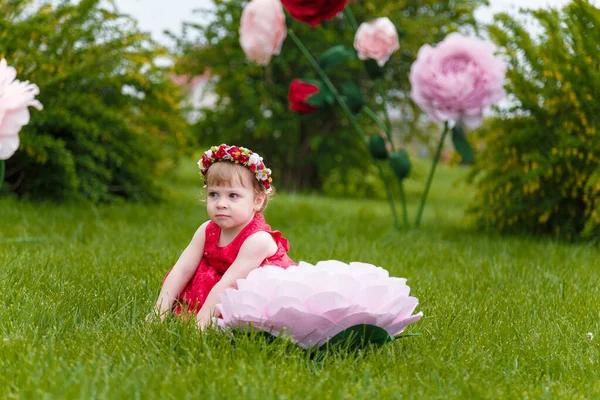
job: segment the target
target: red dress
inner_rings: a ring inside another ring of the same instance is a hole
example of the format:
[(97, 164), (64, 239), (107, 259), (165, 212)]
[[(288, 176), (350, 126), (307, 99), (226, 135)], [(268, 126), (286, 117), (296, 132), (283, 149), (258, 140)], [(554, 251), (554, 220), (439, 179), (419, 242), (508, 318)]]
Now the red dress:
[(289, 243), (279, 231), (272, 231), (270, 226), (266, 223), (262, 214), (258, 212), (251, 222), (227, 245), (222, 247), (218, 246), (221, 228), (211, 220), (206, 228), (205, 235), (204, 253), (194, 275), (184, 288), (178, 297), (174, 311), (178, 314), (181, 312), (181, 305), (187, 306), (188, 310), (192, 310), (197, 313), (205, 301), (209, 293), (236, 258), (242, 245), (247, 238), (253, 234), (260, 231), (268, 232), (273, 238), (277, 245), (276, 253), (262, 262), (260, 266), (269, 265), (276, 265), (285, 268), (295, 264), (287, 255), (289, 248)]

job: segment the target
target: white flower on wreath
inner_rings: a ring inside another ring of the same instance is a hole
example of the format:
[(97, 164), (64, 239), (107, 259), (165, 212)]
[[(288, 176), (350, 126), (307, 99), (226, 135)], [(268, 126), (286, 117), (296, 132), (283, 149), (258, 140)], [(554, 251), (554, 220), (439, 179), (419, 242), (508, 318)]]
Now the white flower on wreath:
[(204, 153), (208, 158), (212, 158), (213, 152), (213, 151), (209, 149), (210, 150), (205, 151)]
[(268, 179), (269, 174), (271, 173), (270, 169), (262, 169), (264, 170), (259, 170), (256, 172), (256, 176), (259, 180), (263, 181)]
[(253, 164), (257, 166), (258, 168), (258, 166), (262, 160), (262, 157), (255, 153), (254, 153), (249, 156), (249, 162), (248, 160), (249, 165), (251, 165)]

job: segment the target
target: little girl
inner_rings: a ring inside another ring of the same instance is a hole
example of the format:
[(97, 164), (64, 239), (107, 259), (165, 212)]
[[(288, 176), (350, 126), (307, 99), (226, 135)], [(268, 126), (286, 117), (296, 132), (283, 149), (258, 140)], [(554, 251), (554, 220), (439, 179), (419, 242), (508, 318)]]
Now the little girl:
[(266, 168), (260, 156), (245, 148), (221, 144), (206, 151), (198, 163), (204, 177), (207, 196), (207, 211), (210, 219), (198, 228), (189, 244), (165, 278), (154, 311), (162, 319), (172, 309), (178, 314), (184, 311), (197, 312), (197, 324), (202, 328), (211, 323), (211, 317), (217, 314), (215, 307), (220, 301), (220, 296), (228, 288), (236, 288), (236, 281), (245, 277), (254, 269), (268, 264), (286, 268), (295, 263), (285, 254), (289, 249), (289, 242), (277, 231), (272, 231), (262, 215), (272, 191), (271, 169)]

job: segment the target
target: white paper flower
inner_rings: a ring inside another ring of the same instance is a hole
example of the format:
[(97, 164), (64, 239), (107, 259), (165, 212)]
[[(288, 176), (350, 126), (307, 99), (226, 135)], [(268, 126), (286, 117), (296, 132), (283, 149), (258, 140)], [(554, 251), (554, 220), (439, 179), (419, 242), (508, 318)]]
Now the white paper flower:
[(410, 324), (422, 318), (422, 312), (412, 315), (418, 303), (417, 298), (409, 296), (410, 289), (406, 284), (406, 279), (391, 277), (385, 269), (368, 264), (355, 262), (348, 264), (332, 260), (319, 262), (314, 266), (304, 262), (286, 269), (274, 266), (267, 266), (252, 271), (247, 278), (237, 281), (238, 289), (229, 289), (221, 296), (221, 304), (216, 306), (222, 317), (218, 322), (222, 327), (247, 329), (252, 328), (263, 330), (276, 336), (284, 334), (290, 337), (295, 343), (304, 348), (323, 345), (331, 338), (350, 327), (358, 325), (373, 325), (383, 328), (392, 336), (398, 335)]
[(18, 148), (20, 143), (18, 134), (23, 126), (29, 123), (30, 117), (28, 107), (31, 106), (41, 110), (43, 105), (33, 98), (39, 93), (39, 89), (36, 85), (31, 84), (27, 81), (23, 82), (16, 80), (16, 72), (15, 68), (8, 66), (6, 60), (2, 59), (0, 62), (0, 160), (5, 160), (11, 157)]

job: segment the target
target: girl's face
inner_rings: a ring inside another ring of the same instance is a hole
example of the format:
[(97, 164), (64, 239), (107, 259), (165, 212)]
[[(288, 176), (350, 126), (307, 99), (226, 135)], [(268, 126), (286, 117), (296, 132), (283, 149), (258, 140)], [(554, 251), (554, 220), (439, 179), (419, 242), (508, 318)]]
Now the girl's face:
[(207, 186), (207, 211), (210, 219), (218, 225), (221, 229), (234, 232), (242, 229), (251, 221), (254, 216), (261, 208), (264, 198), (262, 194), (256, 195), (253, 188), (251, 181), (243, 183), (236, 179), (228, 185), (219, 185)]

